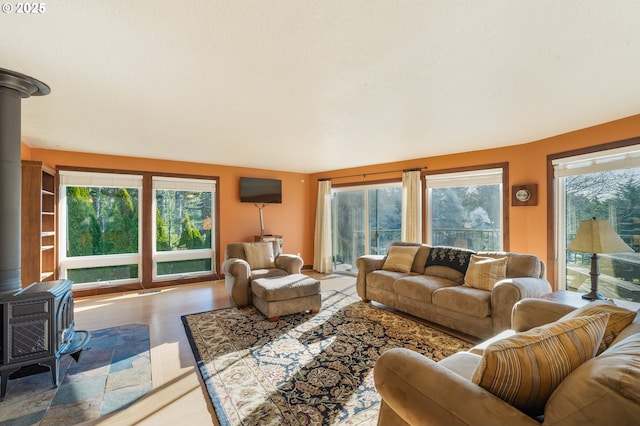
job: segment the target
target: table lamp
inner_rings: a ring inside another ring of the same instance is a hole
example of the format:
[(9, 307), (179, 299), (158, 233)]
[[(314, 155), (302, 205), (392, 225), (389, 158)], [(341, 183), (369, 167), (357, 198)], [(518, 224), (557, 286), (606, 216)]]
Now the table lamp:
[(590, 274), (591, 282), (591, 290), (588, 294), (583, 294), (582, 298), (591, 300), (600, 299), (606, 299), (602, 295), (598, 293), (598, 277), (600, 274), (598, 264), (598, 254), (605, 253), (613, 253), (634, 252), (617, 234), (612, 227), (608, 220), (597, 220), (594, 216), (591, 220), (582, 220), (575, 237), (571, 243), (567, 246), (567, 250), (588, 253), (592, 253)]

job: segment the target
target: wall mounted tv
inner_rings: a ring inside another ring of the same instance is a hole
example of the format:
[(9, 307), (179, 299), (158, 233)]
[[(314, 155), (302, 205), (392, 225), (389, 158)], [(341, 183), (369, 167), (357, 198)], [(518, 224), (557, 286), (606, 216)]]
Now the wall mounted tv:
[(267, 204), (278, 204), (282, 203), (282, 182), (278, 179), (252, 178), (248, 177), (240, 177), (240, 200), (244, 203)]

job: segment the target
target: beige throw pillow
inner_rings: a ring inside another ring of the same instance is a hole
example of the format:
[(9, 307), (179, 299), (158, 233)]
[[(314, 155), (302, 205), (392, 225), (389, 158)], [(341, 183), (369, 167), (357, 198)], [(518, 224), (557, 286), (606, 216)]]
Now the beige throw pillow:
[(609, 317), (600, 347), (597, 352), (598, 355), (608, 348), (622, 330), (626, 328), (635, 318), (636, 312), (617, 306), (613, 301), (605, 300), (596, 300), (565, 315), (562, 319), (566, 319), (599, 314), (604, 313), (608, 313)]
[(246, 259), (252, 269), (257, 269), (274, 268), (275, 266), (273, 247), (272, 243), (269, 242), (265, 243), (243, 243)]
[(493, 343), (487, 347), (480, 363), (474, 372), (472, 382), (478, 385), (529, 415), (537, 416), (542, 414), (547, 400), (562, 380), (583, 363), (594, 357), (602, 339), (609, 314), (599, 314), (593, 316), (568, 319), (550, 323)]
[(476, 288), (491, 291), (496, 282), (506, 278), (506, 270), (508, 261), (508, 257), (493, 258), (491, 257), (484, 257), (476, 255), (472, 255), (469, 265), (464, 278), (464, 286)]
[(387, 256), (383, 265), (383, 270), (400, 272), (409, 273), (411, 270), (415, 256), (420, 247), (418, 246), (390, 246)]

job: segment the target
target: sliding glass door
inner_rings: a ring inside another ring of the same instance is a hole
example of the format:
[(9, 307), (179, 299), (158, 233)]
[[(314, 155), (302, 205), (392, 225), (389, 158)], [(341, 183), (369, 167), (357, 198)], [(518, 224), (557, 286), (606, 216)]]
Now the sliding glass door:
[(367, 254), (386, 254), (388, 248), (393, 241), (400, 241), (401, 233), (402, 188), (400, 183), (382, 185), (334, 188), (332, 195), (332, 215), (333, 267), (335, 272), (357, 273), (356, 261), (358, 257)]

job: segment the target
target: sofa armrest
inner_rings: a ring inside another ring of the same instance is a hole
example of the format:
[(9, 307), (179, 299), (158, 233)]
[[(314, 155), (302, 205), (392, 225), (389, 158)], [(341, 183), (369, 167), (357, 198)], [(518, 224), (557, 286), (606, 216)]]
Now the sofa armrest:
[(539, 297), (552, 291), (551, 286), (546, 279), (538, 278), (525, 277), (521, 278), (509, 278), (497, 282), (493, 288), (491, 296), (491, 314), (493, 322), (493, 332), (496, 334), (511, 327), (511, 317), (513, 306), (522, 299)]
[(537, 421), (480, 387), (459, 375), (418, 353), (407, 349), (391, 349), (384, 353), (377, 361), (374, 368), (374, 380), (376, 388), (387, 407), (387, 412), (382, 411), (378, 424), (393, 424), (391, 411), (409, 425), (445, 425), (449, 426), (464, 425), (487, 425), (496, 423), (512, 425), (540, 425)]
[(576, 309), (575, 307), (543, 299), (529, 298), (525, 298), (515, 304), (512, 311), (511, 328), (515, 331), (520, 332), (556, 321), (568, 313)]
[(303, 264), (303, 259), (299, 256), (291, 254), (279, 254), (275, 259), (275, 264), (277, 268), (287, 271), (288, 274), (300, 274)]
[(249, 265), (245, 260), (237, 258), (229, 258), (222, 263), (222, 270), (225, 277), (225, 286), (230, 296), (238, 307), (242, 307), (250, 304), (250, 279), (251, 269)]
[(359, 296), (364, 300), (368, 300), (366, 293), (366, 277), (369, 272), (381, 269), (384, 263), (385, 257), (384, 255), (366, 255), (358, 258), (356, 262), (358, 271), (356, 281), (356, 289)]

